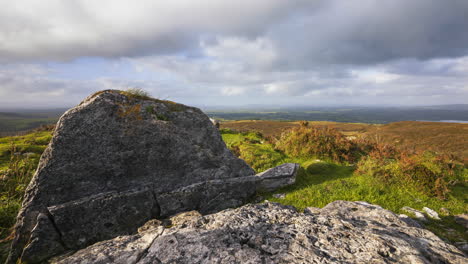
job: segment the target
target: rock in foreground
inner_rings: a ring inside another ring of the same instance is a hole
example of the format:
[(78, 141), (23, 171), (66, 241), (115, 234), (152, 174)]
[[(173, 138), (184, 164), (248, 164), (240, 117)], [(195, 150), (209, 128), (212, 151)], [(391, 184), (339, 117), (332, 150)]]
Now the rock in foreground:
[(322, 209), (299, 213), (294, 208), (272, 203), (249, 205), (236, 209), (229, 209), (215, 214), (204, 216), (194, 213), (178, 216), (173, 222), (173, 227), (167, 228), (157, 224), (136, 235), (119, 237), (111, 240), (101, 242), (67, 256), (55, 258), (51, 261), (58, 264), (109, 263), (136, 263), (140, 264), (159, 263), (466, 263), (467, 259), (457, 248), (444, 242), (428, 230), (422, 229), (400, 219), (397, 215), (380, 207), (362, 202), (335, 201)]
[(98, 242), (119, 236), (132, 234), (149, 219), (160, 218), (188, 210), (197, 210), (204, 214), (242, 205), (259, 190), (277, 188), (294, 182), (298, 164), (285, 164), (260, 175), (255, 175), (253, 170), (242, 160), (236, 157), (227, 149), (218, 131), (203, 112), (197, 108), (108, 89), (89, 97), (76, 107), (68, 111), (60, 118), (50, 144), (42, 156), (37, 170), (26, 192), (22, 209), (18, 215), (13, 244), (7, 263), (16, 263), (19, 259), (28, 263), (37, 263), (70, 250), (76, 250)]

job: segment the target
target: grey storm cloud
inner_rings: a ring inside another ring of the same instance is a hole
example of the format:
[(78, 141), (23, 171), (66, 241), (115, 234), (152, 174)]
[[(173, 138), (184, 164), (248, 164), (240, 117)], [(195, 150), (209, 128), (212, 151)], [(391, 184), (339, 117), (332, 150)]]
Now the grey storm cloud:
[(60, 60), (86, 56), (119, 57), (132, 57), (158, 54), (197, 53), (201, 43), (216, 42), (215, 38), (232, 37), (244, 37), (249, 39), (264, 38), (270, 42), (277, 55), (271, 67), (306, 68), (314, 64), (368, 64), (402, 58), (414, 58), (423, 60), (438, 57), (455, 57), (468, 53), (468, 0), (393, 0), (389, 1), (373, 0), (320, 0), (312, 1), (300, 0), (214, 1), (210, 0), (192, 1), (175, 0), (171, 1), (133, 1), (110, 0), (94, 1), (89, 0), (65, 1), (50, 0), (42, 1), (1, 1), (0, 11), (0, 58), (4, 60)]
[(281, 64), (287, 68), (294, 67), (307, 67), (313, 64), (370, 64), (404, 58), (411, 58), (423, 60), (439, 57), (457, 57), (468, 53), (468, 0), (394, 0), (390, 1), (368, 0), (351, 1), (335, 0), (323, 0), (320, 8), (303, 12), (269, 32), (269, 38), (274, 39), (275, 47), (284, 55), (281, 59)]
[(287, 18), (298, 9), (305, 7), (307, 0), (260, 0), (218, 1), (208, 0), (194, 1), (182, 0), (160, 1), (143, 0), (139, 1), (107, 0), (98, 1), (88, 0), (66, 1), (49, 0), (41, 1), (28, 0), (22, 1), (2, 1), (0, 12), (0, 58), (12, 60), (43, 59), (71, 59), (82, 56), (101, 56), (106, 57), (139, 56), (153, 54), (170, 54), (180, 52), (196, 52), (202, 39), (209, 39), (216, 35), (235, 35), (253, 37), (257, 36), (273, 25)]

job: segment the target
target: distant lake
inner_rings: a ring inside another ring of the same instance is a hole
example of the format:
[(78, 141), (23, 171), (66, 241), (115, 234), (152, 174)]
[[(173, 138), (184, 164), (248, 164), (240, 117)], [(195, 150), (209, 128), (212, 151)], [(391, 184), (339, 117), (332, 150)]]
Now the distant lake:
[(454, 123), (468, 123), (468, 121), (462, 120), (441, 120), (437, 121), (431, 120), (418, 120), (416, 121), (427, 122), (439, 122)]

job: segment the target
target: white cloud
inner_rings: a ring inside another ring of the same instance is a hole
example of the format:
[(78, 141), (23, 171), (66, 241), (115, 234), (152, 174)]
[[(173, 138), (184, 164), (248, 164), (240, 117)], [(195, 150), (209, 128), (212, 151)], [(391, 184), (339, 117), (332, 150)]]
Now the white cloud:
[(389, 82), (396, 80), (402, 76), (398, 76), (400, 75), (385, 72), (381, 70), (371, 69), (367, 69), (363, 70), (351, 70), (351, 74), (357, 79), (360, 81), (364, 82), (368, 82), (372, 83), (381, 84)]
[(225, 87), (221, 89), (221, 94), (229, 96), (241, 95), (245, 93), (246, 89), (245, 87)]

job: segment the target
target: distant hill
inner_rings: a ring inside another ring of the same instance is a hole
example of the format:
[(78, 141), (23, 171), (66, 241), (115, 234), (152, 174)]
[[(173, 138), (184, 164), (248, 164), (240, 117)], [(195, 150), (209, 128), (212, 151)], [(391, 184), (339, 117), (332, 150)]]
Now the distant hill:
[(326, 107), (286, 109), (267, 110), (265, 109), (260, 111), (254, 110), (232, 111), (209, 111), (206, 113), (212, 117), (224, 120), (264, 120), (295, 121), (304, 120), (345, 122), (382, 124), (401, 121), (417, 121), (421, 120), (428, 121), (455, 120), (468, 121), (468, 105), (447, 105), (445, 106), (404, 107)]
[(0, 137), (5, 136), (20, 134), (43, 125), (52, 124), (56, 123), (58, 119), (67, 109), (51, 109), (49, 110), (24, 110), (13, 112), (0, 112)]

